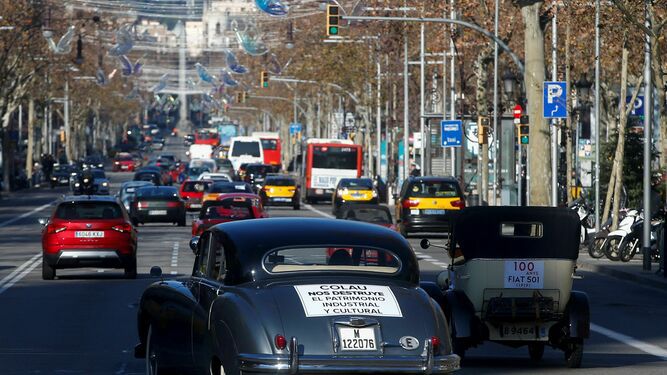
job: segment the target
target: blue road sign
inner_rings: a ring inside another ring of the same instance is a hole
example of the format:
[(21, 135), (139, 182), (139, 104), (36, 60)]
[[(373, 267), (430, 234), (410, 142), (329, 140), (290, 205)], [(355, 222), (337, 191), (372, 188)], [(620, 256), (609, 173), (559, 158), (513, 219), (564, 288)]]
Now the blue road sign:
[(292, 135), (296, 134), (300, 132), (302, 128), (300, 123), (290, 123), (289, 132), (290, 130), (290, 135)]
[(567, 87), (566, 82), (551, 82), (548, 81), (544, 82), (543, 97), (543, 118), (567, 118), (567, 109), (566, 105), (567, 101)]
[[(632, 116), (644, 116), (644, 96), (640, 95), (638, 95), (634, 103), (633, 108), (630, 114)], [(626, 96), (626, 103), (629, 103), (632, 98), (632, 96)]]
[(441, 147), (460, 147), (462, 144), (462, 120), (446, 120), (441, 122)]

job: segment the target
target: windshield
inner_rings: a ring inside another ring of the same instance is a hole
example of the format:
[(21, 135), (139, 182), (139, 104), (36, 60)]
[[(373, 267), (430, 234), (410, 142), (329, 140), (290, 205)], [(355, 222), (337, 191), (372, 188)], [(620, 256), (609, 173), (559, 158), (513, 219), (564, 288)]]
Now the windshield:
[(105, 173), (103, 170), (93, 170), (92, 173), (94, 178), (99, 179), (97, 178), (103, 179), (101, 178), (106, 178)]
[(205, 191), (206, 189), (211, 183), (207, 181), (188, 181), (183, 184), (183, 188), (182, 190), (183, 192), (192, 193), (190, 192), (196, 193), (200, 193)]
[(55, 214), (55, 218), (66, 220), (96, 220), (115, 219), (122, 218), (122, 212), (120, 207), (117, 203), (111, 202), (64, 202), (59, 205)]
[(313, 149), (312, 168), (331, 169), (340, 169), (357, 170), (357, 148), (350, 147), (315, 146)]
[(148, 187), (146, 188), (142, 188), (136, 191), (137, 198), (165, 198), (178, 197), (178, 193), (175, 187)]
[(261, 139), (262, 147), (264, 151), (271, 150), (277, 150), (278, 140), (276, 139)]
[(266, 185), (275, 186), (295, 186), (296, 184), (295, 180), (290, 178), (268, 178), (266, 181)]
[(457, 188), (457, 184), (453, 182), (437, 181), (418, 181), (413, 183), (412, 187), (409, 190), (408, 194), (410, 197), (425, 198), (423, 197), (432, 198), (449, 198), (458, 197), (459, 195)]
[(264, 266), (268, 272), (273, 273), (316, 271), (333, 271), (344, 272), (348, 271), (391, 274), (400, 271), (400, 262), (397, 256), (389, 250), (360, 247), (342, 247), (318, 247), (288, 248), (271, 251), (264, 258)]
[(69, 173), (71, 170), (72, 172), (74, 171), (72, 167), (68, 165), (56, 165), (53, 170), (55, 171), (53, 172), (64, 172)]
[(368, 179), (343, 179), (340, 183), (340, 187), (344, 188), (361, 189), (372, 189), (373, 185), (372, 180)]
[(217, 139), (217, 135), (216, 133), (208, 132), (200, 132), (196, 134), (197, 139), (202, 140)]
[(252, 189), (249, 184), (245, 183), (220, 182), (219, 182), (215, 182), (208, 187), (208, 193), (231, 193), (238, 192), (253, 193)]
[(247, 155), (255, 157), (261, 157), (260, 150), (260, 143), (256, 141), (235, 141), (232, 146), (232, 150), (231, 155), (236, 157), (240, 156)]

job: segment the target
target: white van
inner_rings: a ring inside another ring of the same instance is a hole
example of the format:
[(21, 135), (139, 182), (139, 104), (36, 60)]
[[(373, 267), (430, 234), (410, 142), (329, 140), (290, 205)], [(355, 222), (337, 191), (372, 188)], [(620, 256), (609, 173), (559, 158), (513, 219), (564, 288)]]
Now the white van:
[(213, 151), (213, 146), (206, 144), (192, 144), (186, 154), (190, 159), (190, 160), (195, 159), (211, 159)]
[(230, 147), (228, 153), (228, 158), (231, 162), (235, 170), (238, 171), (242, 163), (263, 163), (264, 161), (263, 150), (261, 141), (259, 138), (255, 137), (240, 136), (231, 138)]

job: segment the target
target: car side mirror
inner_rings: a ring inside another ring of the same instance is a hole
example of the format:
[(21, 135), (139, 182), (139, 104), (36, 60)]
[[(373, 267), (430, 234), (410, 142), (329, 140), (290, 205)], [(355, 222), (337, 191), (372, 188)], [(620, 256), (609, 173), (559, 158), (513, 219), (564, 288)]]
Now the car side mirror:
[(38, 223), (43, 226), (46, 226), (48, 224), (49, 218), (47, 217), (42, 217), (38, 218)]
[(420, 242), (420, 247), (423, 249), (428, 249), (431, 245), (429, 240), (425, 238), (423, 238)]
[(157, 266), (153, 266), (150, 270), (150, 276), (153, 278), (158, 278), (162, 276), (162, 271), (161, 267)]
[(190, 247), (194, 254), (196, 255), (198, 251), (198, 245), (200, 237), (198, 236), (193, 236), (190, 241), (189, 244)]

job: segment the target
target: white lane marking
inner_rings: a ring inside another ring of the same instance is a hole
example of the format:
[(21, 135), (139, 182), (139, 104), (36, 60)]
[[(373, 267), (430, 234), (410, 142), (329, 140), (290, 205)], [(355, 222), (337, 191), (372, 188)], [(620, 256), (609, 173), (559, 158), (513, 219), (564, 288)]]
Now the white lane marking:
[(607, 337), (633, 347), (645, 353), (659, 358), (664, 361), (667, 361), (667, 350), (664, 349), (658, 346), (641, 341), (629, 336), (616, 332), (593, 323), (589, 324), (591, 330)]
[(171, 266), (172, 268), (176, 268), (178, 265), (178, 253), (180, 244), (178, 242), (174, 242), (171, 260)]
[(34, 261), (42, 254), (38, 253), (31, 258), (30, 259), (19, 266), (12, 272), (1, 280), (0, 281), (0, 287), (2, 287), (5, 283), (6, 282), (11, 279), (17, 274), (21, 272), (22, 270), (28, 266)]
[(24, 263), (24, 264), (32, 262), (32, 263), (24, 269), (12, 279), (5, 284), (0, 287), (0, 295), (5, 291), (11, 287), (31, 272), (39, 265), (41, 264), (42, 260), (39, 256), (42, 254), (38, 254), (38, 256), (31, 258), (28, 262)]
[(26, 217), (33, 215), (33, 214), (41, 211), (55, 203), (57, 201), (51, 201), (53, 202), (48, 203), (36, 208), (31, 211), (18, 216), (4, 222), (0, 223), (0, 228), (9, 225)]
[(170, 274), (172, 275), (176, 275), (179, 273), (176, 271), (171, 271)]
[(335, 217), (334, 216), (321, 211), (315, 208), (309, 204), (304, 204), (304, 207), (309, 210), (318, 214), (326, 218), (335, 219)]

